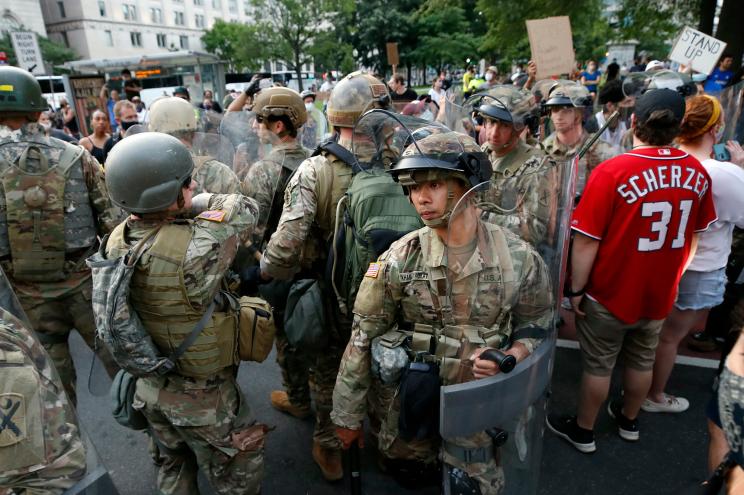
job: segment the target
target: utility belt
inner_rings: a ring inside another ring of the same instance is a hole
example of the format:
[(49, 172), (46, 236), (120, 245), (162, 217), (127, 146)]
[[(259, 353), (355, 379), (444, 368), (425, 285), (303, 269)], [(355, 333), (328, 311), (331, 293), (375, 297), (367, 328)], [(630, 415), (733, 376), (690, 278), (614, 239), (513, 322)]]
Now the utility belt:
[(85, 260), (94, 253), (98, 246), (95, 242), (92, 246), (68, 251), (53, 251), (49, 250), (29, 251), (14, 259), (10, 254), (0, 257), (0, 265), (5, 273), (14, 280), (29, 282), (53, 282), (65, 280), (69, 274), (86, 269)]

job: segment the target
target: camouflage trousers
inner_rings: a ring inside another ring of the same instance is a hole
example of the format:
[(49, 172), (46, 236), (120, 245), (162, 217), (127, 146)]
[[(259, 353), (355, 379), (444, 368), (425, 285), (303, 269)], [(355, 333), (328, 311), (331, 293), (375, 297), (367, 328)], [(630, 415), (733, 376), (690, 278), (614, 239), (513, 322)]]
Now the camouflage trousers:
[[(442, 450), (442, 459), (445, 465), (454, 467), (463, 471), (474, 481), (478, 483), (481, 495), (499, 495), (503, 492), (505, 483), (504, 473), (503, 469), (497, 459), (493, 457), (484, 462), (465, 462), (459, 458), (450, 454), (445, 446)], [(467, 449), (485, 449), (490, 452), (493, 450), (493, 439), (485, 432), (480, 432), (476, 434), (466, 437), (457, 437), (447, 440), (446, 443)]]
[(335, 432), (335, 426), (332, 422), (330, 416), (333, 406), (333, 393), (343, 352), (346, 344), (332, 340), (329, 346), (319, 353), (311, 356), (310, 383), (315, 403), (316, 421), (313, 438), (324, 448), (340, 449), (340, 443)]
[(32, 298), (21, 293), (18, 294), (19, 300), (43, 346), (51, 357), (69, 398), (73, 405), (77, 405), (76, 388), (76, 373), (68, 343), (70, 332), (73, 328), (77, 330), (90, 348), (95, 349), (96, 354), (103, 364), (109, 376), (113, 378), (119, 368), (108, 351), (100, 341), (96, 344), (95, 337), (96, 329), (91, 302), (92, 280), (88, 279), (76, 292), (57, 299)]
[(275, 338), (276, 340), (276, 360), (281, 370), (283, 385), (292, 404), (299, 407), (309, 407), (311, 402), (309, 382), (310, 376), (310, 358), (305, 352), (292, 346), (289, 342), (284, 331), (283, 325), (277, 322)]
[(160, 494), (175, 495), (188, 495), (198, 493), (197, 472), (200, 468), (217, 494), (259, 494), (263, 477), (266, 426), (253, 421), (244, 397), (235, 380), (232, 369), (225, 369), (209, 380), (185, 378), (177, 375), (157, 378), (147, 378), (138, 380), (133, 406), (142, 411), (148, 420), (164, 461), (158, 473), (158, 489)]

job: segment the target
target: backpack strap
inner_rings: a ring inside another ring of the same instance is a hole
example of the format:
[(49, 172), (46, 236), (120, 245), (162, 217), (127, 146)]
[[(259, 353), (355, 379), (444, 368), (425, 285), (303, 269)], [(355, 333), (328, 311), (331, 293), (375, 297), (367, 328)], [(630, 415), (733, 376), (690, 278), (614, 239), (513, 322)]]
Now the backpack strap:
[(357, 163), (356, 157), (353, 153), (337, 143), (335, 137), (333, 137), (321, 143), (312, 154), (311, 156), (317, 156), (325, 152), (331, 153), (352, 168), (356, 173), (355, 166)]
[(72, 144), (70, 143), (64, 142), (64, 149), (60, 157), (58, 166), (62, 172), (62, 174), (66, 176), (69, 170), (82, 156), (85, 150), (82, 146)]

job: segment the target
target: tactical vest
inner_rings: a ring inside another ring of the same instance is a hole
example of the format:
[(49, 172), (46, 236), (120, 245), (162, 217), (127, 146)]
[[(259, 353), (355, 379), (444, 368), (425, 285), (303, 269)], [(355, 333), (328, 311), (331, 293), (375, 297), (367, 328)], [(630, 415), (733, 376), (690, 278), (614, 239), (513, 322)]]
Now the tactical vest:
[[(59, 142), (22, 142), (6, 141), (0, 143), (0, 178), (3, 190), (0, 196), (0, 256), (12, 255), (12, 278), (27, 281), (59, 281), (65, 278), (65, 253), (93, 246), (96, 241), (96, 224), (80, 159), (84, 151), (81, 147)], [(18, 157), (9, 162), (1, 157)]]
[[(183, 264), (192, 234), (191, 223), (164, 225), (155, 236), (152, 244), (141, 257), (137, 272), (133, 275), (130, 286), (130, 301), (156, 345), (164, 355), (170, 355), (191, 332), (204, 313), (195, 310), (188, 299), (184, 279)], [(196, 378), (208, 378), (224, 368), (238, 363), (237, 342), (238, 315), (235, 311), (225, 312), (214, 311), (210, 321), (199, 334), (194, 342), (176, 362), (178, 374)], [(113, 229), (108, 241), (111, 251), (108, 257), (119, 257), (129, 250), (124, 238), (125, 222)]]
[(318, 168), (317, 174), (317, 196), (319, 200), (315, 218), (315, 222), (320, 228), (325, 236), (325, 240), (330, 240), (335, 228), (336, 216), (336, 208), (340, 200), (347, 191), (353, 178), (352, 168), (339, 158), (329, 153), (323, 155), (329, 166), (323, 166)]

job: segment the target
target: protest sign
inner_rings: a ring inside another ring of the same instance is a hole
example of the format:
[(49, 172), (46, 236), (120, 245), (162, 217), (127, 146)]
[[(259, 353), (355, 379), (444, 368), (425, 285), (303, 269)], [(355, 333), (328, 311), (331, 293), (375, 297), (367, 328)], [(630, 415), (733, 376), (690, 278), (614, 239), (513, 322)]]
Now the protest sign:
[(104, 76), (87, 76), (83, 75), (77, 76), (71, 76), (65, 75), (65, 88), (71, 103), (74, 108), (80, 131), (85, 136), (87, 136), (91, 127), (91, 120), (93, 112), (100, 108), (100, 102), (99, 97), (101, 89), (106, 82)]
[(671, 60), (689, 66), (690, 62), (693, 70), (705, 74), (710, 74), (715, 67), (718, 60), (726, 47), (726, 43), (716, 39), (706, 34), (687, 26), (682, 29), (682, 30), (675, 43), (669, 58)]
[(532, 60), (537, 64), (537, 78), (541, 79), (556, 75), (570, 73), (574, 70), (575, 58), (569, 17), (564, 16), (533, 20), (527, 20), (526, 25), (531, 48)]
[(398, 43), (392, 42), (388, 42), (390, 43), (386, 43), (386, 47), (387, 57), (388, 62), (391, 66), (395, 67), (399, 64)]
[(10, 32), (11, 40), (16, 57), (18, 66), (23, 69), (30, 71), (33, 75), (42, 75), (46, 74), (41, 52), (37, 40), (36, 33), (32, 32)]

